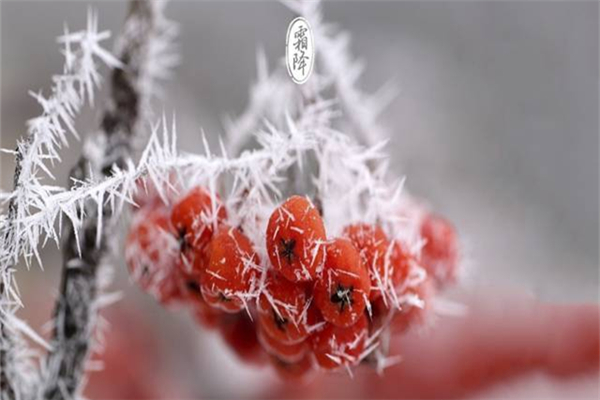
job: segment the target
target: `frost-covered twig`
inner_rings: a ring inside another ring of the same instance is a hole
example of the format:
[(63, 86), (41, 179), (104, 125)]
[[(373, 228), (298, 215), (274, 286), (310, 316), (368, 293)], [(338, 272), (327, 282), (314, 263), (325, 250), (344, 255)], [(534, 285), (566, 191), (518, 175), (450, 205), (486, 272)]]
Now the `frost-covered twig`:
[(108, 32), (98, 32), (94, 16), (89, 14), (87, 30), (70, 34), (65, 28), (65, 35), (58, 40), (64, 47), (65, 67), (62, 75), (53, 76), (52, 94), (46, 98), (40, 93), (32, 93), (43, 109), (42, 115), (29, 121), (26, 139), (19, 141), (15, 152), (16, 162), (13, 191), (8, 196), (3, 196), (8, 212), (0, 221), (0, 307), (0, 399), (26, 398), (32, 395), (34, 377), (31, 367), (30, 353), (24, 343), (23, 334), (34, 336), (25, 323), (17, 319), (15, 313), (22, 305), (14, 276), (15, 266), (23, 255), (28, 265), (34, 254), (41, 263), (37, 251), (28, 246), (31, 238), (24, 234), (22, 220), (35, 210), (43, 208), (43, 200), (57, 189), (42, 182), (42, 175), (53, 178), (48, 166), (60, 160), (59, 149), (67, 143), (67, 132), (77, 136), (73, 125), (74, 117), (87, 99), (93, 102), (93, 89), (100, 82), (95, 60), (99, 59), (110, 66), (118, 66), (119, 62), (100, 46), (100, 42), (111, 36)]
[[(48, 356), (40, 393), (46, 399), (72, 398), (80, 388), (85, 369), (85, 364), (90, 350), (95, 318), (98, 305), (96, 301), (98, 292), (102, 289), (98, 280), (99, 268), (110, 259), (115, 221), (111, 220), (112, 208), (105, 203), (104, 193), (100, 193), (96, 203), (87, 201), (80, 210), (85, 217), (75, 225), (68, 221), (66, 240), (63, 249), (63, 269), (61, 287), (54, 315), (54, 337), (52, 343), (53, 349)], [(99, 175), (110, 176), (117, 167), (124, 166), (131, 156), (134, 136), (137, 132), (151, 94), (151, 82), (158, 75), (162, 75), (163, 69), (148, 70), (155, 61), (151, 49), (153, 41), (160, 39), (166, 25), (161, 25), (162, 4), (146, 1), (132, 1), (123, 32), (117, 44), (117, 52), (122, 66), (113, 71), (111, 79), (111, 96), (106, 107), (100, 132), (86, 141), (83, 154), (71, 173), (74, 188), (83, 180)], [(160, 65), (160, 60), (156, 60), (156, 65)]]

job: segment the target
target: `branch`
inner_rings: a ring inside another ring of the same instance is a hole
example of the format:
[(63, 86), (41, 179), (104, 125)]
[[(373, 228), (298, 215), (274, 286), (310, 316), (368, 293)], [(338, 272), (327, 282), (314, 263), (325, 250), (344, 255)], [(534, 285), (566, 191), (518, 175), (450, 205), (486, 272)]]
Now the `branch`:
[(87, 30), (71, 33), (65, 28), (65, 34), (58, 40), (63, 46), (65, 66), (62, 74), (53, 76), (53, 85), (50, 96), (46, 98), (40, 93), (31, 93), (43, 109), (42, 115), (29, 121), (25, 139), (19, 141), (15, 151), (2, 151), (15, 155), (15, 166), (13, 192), (2, 195), (2, 203), (8, 202), (8, 213), (0, 217), (0, 399), (5, 400), (31, 397), (38, 372), (31, 361), (32, 354), (24, 340), (23, 334), (43, 344), (42, 340), (22, 321), (14, 315), (22, 305), (14, 277), (15, 267), (22, 255), (28, 265), (34, 255), (40, 261), (38, 251), (29, 245), (38, 242), (25, 232), (22, 222), (34, 209), (40, 209), (44, 200), (56, 189), (41, 182), (43, 173), (53, 179), (49, 169), (51, 163), (60, 162), (59, 150), (67, 143), (67, 133), (77, 136), (72, 121), (87, 99), (92, 103), (94, 89), (98, 84), (98, 74), (95, 61), (99, 59), (109, 66), (115, 66), (120, 63), (100, 46), (100, 42), (111, 36), (108, 32), (98, 32), (94, 15), (89, 13)]
[[(10, 350), (14, 344), (14, 334), (7, 323), (5, 318), (0, 318), (0, 400), (11, 400), (16, 398), (14, 385), (19, 376), (11, 376), (11, 369), (6, 367), (14, 362), (11, 358)], [(13, 267), (1, 265), (3, 269), (0, 282), (0, 314), (14, 314), (14, 310), (9, 305), (10, 301), (8, 295), (9, 285), (8, 281), (12, 279), (14, 271)], [(13, 199), (9, 204), (8, 208), (7, 225), (9, 228), (16, 216), (17, 206)], [(16, 167), (14, 177), (14, 188), (18, 189), (21, 170), (22, 155), (18, 152)], [(3, 238), (4, 244), (15, 239), (11, 235), (12, 229), (8, 229)]]
[[(82, 211), (85, 217), (81, 226), (74, 226), (69, 222), (67, 237), (63, 250), (64, 260), (60, 293), (54, 315), (54, 335), (52, 345), (54, 350), (48, 356), (42, 391), (44, 399), (72, 398), (80, 388), (85, 371), (85, 362), (89, 356), (97, 307), (97, 297), (101, 289), (98, 277), (100, 267), (106, 263), (112, 252), (111, 239), (114, 235), (115, 222), (112, 218), (112, 209), (101, 199), (97, 204), (88, 201)], [(152, 72), (147, 69), (152, 54), (151, 43), (161, 32), (160, 16), (161, 8), (156, 2), (135, 0), (130, 3), (130, 10), (117, 46), (117, 52), (124, 67), (113, 70), (111, 81), (111, 94), (101, 124), (101, 131), (86, 142), (82, 156), (71, 172), (73, 186), (96, 175), (111, 176), (116, 167), (123, 168), (131, 156), (134, 138), (150, 97), (148, 81), (152, 79)]]

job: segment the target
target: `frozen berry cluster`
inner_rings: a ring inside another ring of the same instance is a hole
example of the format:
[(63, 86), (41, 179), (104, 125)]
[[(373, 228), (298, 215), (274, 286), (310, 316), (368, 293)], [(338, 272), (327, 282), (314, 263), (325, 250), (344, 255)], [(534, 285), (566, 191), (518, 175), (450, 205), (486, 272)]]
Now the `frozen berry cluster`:
[[(420, 251), (412, 251), (406, 243), (389, 237), (377, 224), (359, 223), (347, 225), (338, 237), (328, 237), (321, 212), (307, 197), (291, 196), (272, 211), (260, 243), (251, 241), (241, 227), (228, 224), (228, 211), (219, 197), (203, 187), (195, 187), (169, 204), (154, 191), (145, 190), (144, 197), (134, 199), (138, 204), (126, 243), (126, 259), (131, 276), (138, 285), (164, 305), (186, 305), (203, 326), (218, 330), (233, 350), (245, 361), (259, 363), (270, 360), (281, 376), (288, 378), (300, 377), (316, 369), (334, 370), (353, 367), (362, 362), (369, 362), (370, 356), (377, 347), (380, 333), (386, 328), (397, 333), (423, 321), (425, 305), (434, 289), (454, 279), (458, 255), (456, 233), (451, 224), (441, 217), (426, 214), (419, 223), (424, 245)], [(427, 278), (411, 283), (415, 268), (428, 271)], [(411, 298), (419, 301), (404, 301)]]

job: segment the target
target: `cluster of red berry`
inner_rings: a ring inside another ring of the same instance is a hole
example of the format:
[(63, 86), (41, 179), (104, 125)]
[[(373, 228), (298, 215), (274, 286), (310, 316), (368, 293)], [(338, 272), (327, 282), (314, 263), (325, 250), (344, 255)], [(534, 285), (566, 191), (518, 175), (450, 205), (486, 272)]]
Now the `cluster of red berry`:
[[(424, 219), (421, 230), (426, 242), (420, 256), (411, 253), (404, 242), (389, 238), (380, 226), (360, 223), (347, 226), (339, 237), (327, 237), (324, 221), (318, 209), (306, 197), (292, 196), (273, 211), (268, 221), (263, 243), (253, 243), (241, 228), (227, 224), (227, 211), (220, 198), (201, 187), (195, 187), (169, 206), (156, 195), (135, 200), (141, 208), (136, 212), (127, 241), (126, 258), (130, 273), (139, 286), (164, 304), (187, 304), (203, 326), (218, 329), (227, 343), (245, 360), (257, 362), (269, 359), (283, 377), (299, 377), (318, 367), (329, 370), (354, 366), (365, 360), (377, 345), (380, 328), (390, 325), (403, 330), (422, 319), (422, 308), (397, 300), (411, 294), (421, 299), (427, 296), (431, 281), (426, 280), (417, 285), (407, 285), (412, 268), (421, 265), (442, 281), (444, 277), (439, 271), (453, 271), (457, 262), (456, 234), (451, 225), (441, 217), (429, 216)], [(269, 260), (261, 260), (261, 244)]]

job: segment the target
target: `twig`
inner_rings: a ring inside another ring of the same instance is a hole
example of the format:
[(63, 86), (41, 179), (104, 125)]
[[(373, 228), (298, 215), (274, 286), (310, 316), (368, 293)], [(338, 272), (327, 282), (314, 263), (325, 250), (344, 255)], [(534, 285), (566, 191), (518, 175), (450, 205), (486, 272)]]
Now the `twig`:
[(32, 354), (24, 340), (24, 334), (39, 341), (39, 337), (22, 321), (14, 315), (22, 305), (14, 277), (15, 267), (22, 255), (28, 266), (33, 255), (41, 262), (38, 251), (30, 245), (38, 242), (31, 233), (26, 233), (22, 221), (33, 209), (39, 209), (46, 197), (54, 191), (53, 187), (42, 183), (40, 175), (52, 176), (47, 165), (60, 160), (59, 149), (67, 143), (67, 131), (77, 136), (73, 126), (73, 119), (86, 100), (93, 101), (93, 90), (98, 83), (95, 59), (99, 59), (108, 65), (116, 66), (119, 62), (100, 46), (100, 42), (109, 37), (110, 33), (97, 31), (94, 16), (89, 13), (87, 30), (69, 34), (67, 28), (59, 41), (64, 47), (65, 66), (62, 74), (53, 76), (53, 85), (50, 96), (46, 98), (41, 93), (31, 93), (43, 109), (42, 115), (29, 121), (26, 138), (18, 142), (16, 151), (8, 151), (16, 156), (13, 192), (3, 196), (3, 201), (8, 201), (8, 214), (0, 217), (0, 399), (5, 400), (31, 397), (38, 377), (37, 370), (30, 361)]
[[(13, 333), (4, 318), (0, 318), (0, 400), (11, 400), (16, 398), (14, 384), (18, 377), (10, 376), (11, 369), (6, 367), (12, 362), (10, 355), (10, 350), (13, 345)], [(10, 307), (7, 293), (9, 286), (7, 281), (11, 279), (14, 272), (13, 267), (7, 266), (5, 271), (2, 272), (0, 283), (0, 313), (13, 313), (7, 309)], [(17, 157), (14, 178), (14, 187), (16, 190), (19, 186), (19, 180), (21, 171), (22, 153), (17, 153)], [(16, 201), (13, 198), (9, 203), (7, 220), (9, 226), (16, 217), (17, 209)], [(13, 242), (14, 229), (7, 229), (5, 234), (2, 239), (4, 243)]]
[[(113, 235), (115, 222), (112, 218), (112, 208), (102, 201), (99, 206), (90, 201), (83, 210), (85, 218), (81, 227), (74, 227), (69, 223), (67, 238), (63, 251), (64, 258), (61, 287), (54, 315), (54, 327), (53, 350), (48, 356), (42, 389), (43, 397), (47, 399), (71, 398), (77, 393), (85, 371), (85, 365), (90, 349), (96, 311), (95, 301), (99, 292), (98, 275), (99, 269), (111, 255), (111, 245), (110, 240)], [(72, 182), (80, 182), (97, 174), (111, 176), (114, 166), (123, 167), (131, 155), (133, 138), (140, 122), (140, 117), (149, 95), (147, 88), (143, 86), (147, 77), (146, 67), (149, 53), (149, 44), (154, 36), (160, 5), (146, 1), (136, 0), (131, 2), (130, 9), (121, 37), (117, 45), (119, 58), (124, 67), (113, 70), (111, 81), (111, 97), (108, 102), (98, 135), (87, 142), (82, 156), (71, 172)]]

